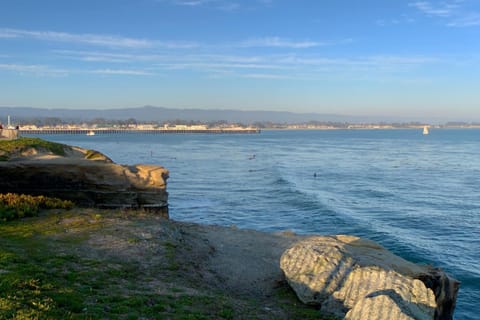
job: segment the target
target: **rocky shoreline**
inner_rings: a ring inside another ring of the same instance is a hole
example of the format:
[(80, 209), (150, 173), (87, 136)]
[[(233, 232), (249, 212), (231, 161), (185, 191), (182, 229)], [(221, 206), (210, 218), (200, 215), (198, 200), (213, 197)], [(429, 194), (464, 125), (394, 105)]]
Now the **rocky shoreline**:
[[(0, 161), (0, 193), (12, 192), (51, 195), (73, 201), (83, 207), (110, 208), (138, 208), (156, 211), (162, 215), (142, 215), (124, 220), (110, 217), (103, 221), (101, 229), (88, 233), (80, 246), (85, 255), (99, 250), (104, 255), (136, 260), (140, 264), (168, 257), (169, 251), (157, 250), (155, 255), (145, 255), (149, 248), (160, 248), (159, 243), (169, 243), (175, 250), (175, 263), (188, 265), (176, 279), (188, 279), (203, 283), (197, 287), (189, 285), (187, 290), (212, 289), (229, 296), (242, 297), (261, 301), (267, 306), (260, 319), (287, 319), (292, 317), (277, 304), (284, 303), (274, 297), (278, 286), (286, 280), (302, 302), (320, 310), (319, 314), (329, 314), (339, 318), (364, 320), (405, 319), (452, 319), (460, 283), (439, 269), (413, 264), (395, 255), (372, 241), (349, 236), (299, 236), (288, 232), (273, 234), (233, 228), (182, 223), (168, 220), (168, 194), (166, 190), (167, 170), (159, 166), (123, 166), (115, 164), (107, 157), (99, 153), (65, 145), (61, 156), (43, 148), (22, 148), (8, 154), (9, 161)], [(90, 213), (81, 211), (78, 217), (68, 219), (81, 219), (84, 223), (96, 225), (98, 221), (88, 218)], [(131, 243), (124, 237), (135, 237), (136, 241)], [(108, 212), (90, 208), (100, 215)], [(70, 220), (58, 219), (67, 226)], [(188, 287), (185, 283), (175, 283), (176, 286)]]

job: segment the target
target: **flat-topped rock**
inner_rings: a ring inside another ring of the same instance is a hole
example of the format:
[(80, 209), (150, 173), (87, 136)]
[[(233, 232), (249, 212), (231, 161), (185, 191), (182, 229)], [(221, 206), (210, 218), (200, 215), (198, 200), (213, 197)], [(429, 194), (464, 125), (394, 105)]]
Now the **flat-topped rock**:
[(400, 258), (374, 242), (356, 237), (355, 236), (322, 236), (310, 237), (295, 244), (282, 255), (280, 265), (285, 274), (287, 280), (301, 301), (307, 304), (318, 305), (323, 313), (330, 313), (349, 320), (426, 319), (452, 319), (460, 283), (440, 270), (429, 266), (420, 266)]
[(22, 146), (4, 153), (4, 157), (8, 157), (8, 161), (0, 161), (0, 193), (18, 193), (50, 196), (73, 201), (76, 205), (86, 207), (121, 208), (143, 208), (160, 212), (168, 216), (168, 194), (166, 190), (166, 183), (169, 173), (167, 169), (156, 165), (134, 165), (130, 166), (116, 164), (106, 156), (96, 151), (56, 144), (49, 148), (54, 149), (55, 153), (43, 146)]

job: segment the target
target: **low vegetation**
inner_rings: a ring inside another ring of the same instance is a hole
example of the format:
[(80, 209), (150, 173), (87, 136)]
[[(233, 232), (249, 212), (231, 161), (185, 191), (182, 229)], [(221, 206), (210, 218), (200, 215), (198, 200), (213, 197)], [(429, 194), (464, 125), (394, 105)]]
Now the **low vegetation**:
[(103, 154), (97, 151), (93, 150), (86, 150), (86, 154), (85, 154), (84, 158), (88, 160), (106, 160), (107, 162), (111, 162), (113, 161)]
[(21, 153), (30, 149), (34, 149), (45, 150), (54, 154), (54, 155), (65, 156), (65, 149), (67, 146), (62, 144), (48, 141), (38, 138), (34, 138), (22, 137), (15, 140), (0, 140), (0, 161), (6, 161), (10, 159), (14, 155), (21, 154)]
[(31, 217), (37, 215), (40, 209), (71, 209), (73, 205), (72, 201), (63, 200), (56, 198), (41, 196), (36, 196), (8, 193), (6, 194), (0, 194), (0, 222), (3, 222), (25, 217)]
[[(215, 296), (187, 292), (181, 287), (171, 287), (167, 290), (163, 281), (156, 282), (153, 278), (155, 273), (162, 281), (162, 265), (154, 270), (145, 270), (135, 261), (124, 260), (110, 255), (95, 255), (85, 247), (89, 234), (99, 231), (106, 222), (104, 217), (98, 213), (91, 212), (77, 216), (71, 212), (63, 212), (59, 214), (47, 213), (39, 217), (15, 221), (0, 225), (0, 293), (0, 319), (188, 319), (231, 319), (233, 310), (227, 299), (219, 295)], [(147, 279), (158, 284), (158, 288), (144, 285)], [(175, 276), (166, 269), (171, 281)], [(128, 245), (135, 246), (135, 242)]]
[(251, 319), (323, 319), (317, 310), (302, 305), (288, 286), (280, 284), (276, 295), (265, 300), (252, 297), (242, 297), (218, 287), (212, 287), (208, 280), (198, 276), (191, 261), (194, 251), (188, 244), (176, 239), (175, 224), (145, 213), (115, 210), (75, 209), (68, 211), (43, 211), (36, 217), (7, 222), (0, 225), (0, 319)]

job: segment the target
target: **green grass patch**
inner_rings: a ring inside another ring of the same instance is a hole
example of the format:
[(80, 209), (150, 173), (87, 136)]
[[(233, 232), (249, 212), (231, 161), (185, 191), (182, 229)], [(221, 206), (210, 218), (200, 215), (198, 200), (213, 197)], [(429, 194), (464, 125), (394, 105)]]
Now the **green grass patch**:
[[(92, 209), (77, 209), (67, 212), (44, 212), (38, 217), (0, 223), (0, 319), (171, 319), (175, 320), (186, 319), (199, 320), (206, 319), (278, 319), (262, 302), (251, 298), (240, 298), (231, 293), (203, 286), (202, 280), (198, 280), (198, 285), (190, 285), (190, 280), (183, 277), (190, 276), (190, 271), (176, 265), (182, 248), (180, 243), (166, 241), (158, 243), (158, 248), (150, 254), (160, 258), (161, 263), (143, 265), (142, 261), (152, 259), (147, 253), (140, 260), (130, 259), (113, 254), (116, 249), (112, 246), (107, 250), (88, 243), (92, 235), (96, 235), (96, 239), (123, 231), (117, 227), (138, 218), (135, 214), (117, 210), (100, 211)], [(303, 306), (285, 283), (277, 288), (277, 300), (288, 319), (335, 319), (321, 316), (318, 310)], [(129, 234), (124, 234), (122, 239), (131, 247), (141, 243), (127, 241)]]
[[(175, 319), (232, 319), (233, 307), (229, 300), (220, 295), (212, 296), (208, 293), (196, 295), (188, 294), (179, 289), (168, 290), (160, 288), (162, 293), (155, 293), (151, 287), (145, 286), (144, 276), (137, 262), (124, 261), (107, 257), (92, 258), (79, 251), (78, 239), (84, 239), (85, 233), (92, 232), (92, 226), (101, 226), (102, 222), (94, 212), (77, 216), (71, 213), (57, 214), (46, 214), (39, 217), (7, 222), (0, 225), (0, 300), (0, 319)], [(64, 232), (75, 227), (75, 232)], [(71, 221), (71, 225), (64, 222)]]
[(15, 140), (0, 140), (0, 154), (2, 154), (0, 161), (7, 161), (12, 154), (20, 153), (27, 150), (31, 148), (38, 149), (43, 149), (48, 151), (56, 155), (65, 156), (65, 149), (69, 148), (68, 146), (63, 144), (52, 142), (37, 138), (32, 138), (22, 137)]
[(164, 243), (165, 251), (165, 257), (168, 264), (166, 268), (167, 270), (172, 271), (176, 271), (180, 270), (180, 265), (177, 261), (176, 256), (177, 250), (176, 245), (170, 242), (166, 242)]

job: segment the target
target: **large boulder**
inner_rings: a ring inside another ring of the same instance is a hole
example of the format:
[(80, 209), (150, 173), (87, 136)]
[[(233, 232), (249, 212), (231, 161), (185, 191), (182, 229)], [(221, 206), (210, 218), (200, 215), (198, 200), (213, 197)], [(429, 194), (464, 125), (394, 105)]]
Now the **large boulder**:
[(98, 152), (76, 148), (67, 148), (62, 156), (47, 154), (41, 150), (30, 148), (19, 156), (9, 161), (0, 161), (0, 193), (18, 193), (51, 196), (69, 200), (80, 206), (89, 207), (116, 208), (144, 208), (158, 212), (168, 217), (168, 194), (166, 190), (166, 182), (169, 173), (167, 169), (154, 165), (137, 165), (129, 166), (115, 164), (107, 157)]
[(322, 313), (329, 313), (350, 320), (360, 320), (415, 319), (419, 320), (428, 319), (452, 319), (459, 286), (459, 282), (451, 278), (440, 270), (432, 267), (417, 265), (400, 258), (374, 242), (356, 237), (355, 236), (319, 236), (307, 238), (295, 244), (282, 255), (280, 265), (288, 282), (303, 303), (320, 306)]

